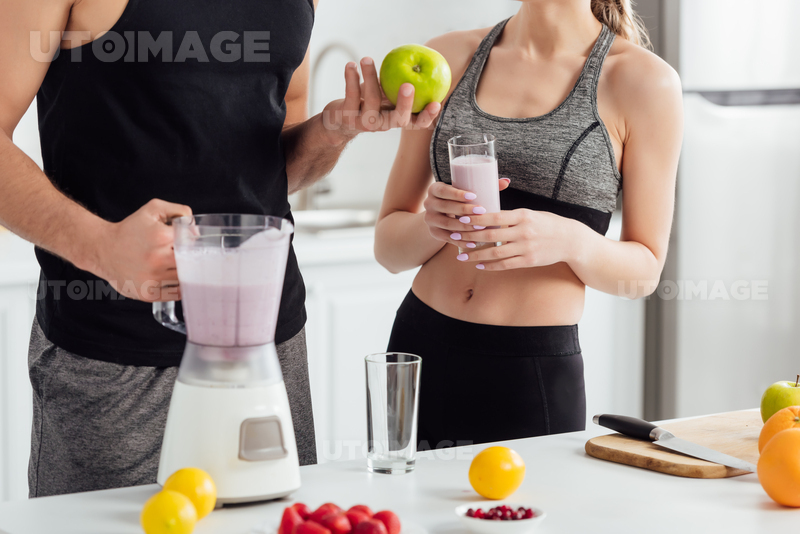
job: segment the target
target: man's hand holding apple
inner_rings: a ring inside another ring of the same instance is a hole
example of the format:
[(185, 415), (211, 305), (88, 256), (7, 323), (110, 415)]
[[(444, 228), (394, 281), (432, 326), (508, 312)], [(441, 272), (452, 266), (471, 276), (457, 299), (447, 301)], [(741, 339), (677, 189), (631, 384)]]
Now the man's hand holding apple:
[(444, 57), (433, 49), (418, 45), (405, 45), (392, 50), (386, 57), (381, 67), (380, 81), (375, 63), (371, 58), (361, 59), (361, 70), (364, 79), (361, 85), (356, 63), (348, 63), (345, 69), (346, 90), (344, 99), (331, 102), (323, 112), (323, 124), (333, 137), (333, 142), (346, 141), (362, 132), (384, 131), (394, 128), (428, 129), (433, 125), (442, 107), (441, 103), (448, 93), (451, 82), (451, 70)]

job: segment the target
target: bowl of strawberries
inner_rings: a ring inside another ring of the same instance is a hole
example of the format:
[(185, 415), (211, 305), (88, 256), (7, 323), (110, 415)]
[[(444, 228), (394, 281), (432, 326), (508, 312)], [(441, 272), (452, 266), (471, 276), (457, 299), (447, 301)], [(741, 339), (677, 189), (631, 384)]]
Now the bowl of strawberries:
[(291, 505), (284, 510), (277, 534), (400, 534), (401, 528), (400, 520), (394, 512), (387, 510), (373, 512), (367, 505), (355, 505), (346, 510), (333, 503), (326, 503), (314, 510), (305, 504), (297, 502)]

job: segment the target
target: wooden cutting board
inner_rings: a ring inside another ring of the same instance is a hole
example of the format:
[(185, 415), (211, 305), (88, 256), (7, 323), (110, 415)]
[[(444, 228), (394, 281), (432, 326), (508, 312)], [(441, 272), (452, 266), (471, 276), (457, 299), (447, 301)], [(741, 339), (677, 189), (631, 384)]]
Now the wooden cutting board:
[[(679, 476), (695, 478), (722, 478), (742, 475), (748, 472), (701, 460), (665, 449), (647, 441), (627, 437), (620, 434), (612, 434), (592, 438), (586, 443), (585, 451), (593, 457)], [(747, 461), (756, 465), (759, 456), (757, 444), (760, 430), (763, 425), (758, 410), (748, 410), (714, 415), (663, 425), (665, 429), (671, 432), (677, 437)]]

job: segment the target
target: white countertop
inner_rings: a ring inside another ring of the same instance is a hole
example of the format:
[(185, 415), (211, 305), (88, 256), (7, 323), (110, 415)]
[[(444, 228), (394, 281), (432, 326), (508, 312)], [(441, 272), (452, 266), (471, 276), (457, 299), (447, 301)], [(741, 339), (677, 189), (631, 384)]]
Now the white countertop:
[(300, 267), (349, 263), (375, 262), (374, 253), (374, 227), (332, 230), (313, 233), (297, 232), (294, 237), (293, 244), (298, 261)]
[[(727, 479), (706, 480), (682, 478), (591, 458), (584, 453), (585, 440), (608, 432), (594, 424), (587, 431), (507, 442), (523, 456), (528, 470), (523, 485), (509, 500), (541, 507), (548, 515), (537, 533), (668, 533), (691, 534), (787, 532), (797, 529), (798, 512), (775, 505), (763, 491), (754, 473)], [(367, 474), (364, 459), (336, 462), (301, 468), (303, 488), (285, 501), (220, 509), (198, 523), (195, 533), (254, 534), (274, 534), (284, 507), (290, 502), (303, 501), (313, 508), (330, 501), (346, 507), (362, 502), (375, 510), (391, 509), (400, 515), (406, 533), (452, 534), (462, 531), (453, 513), (455, 507), (466, 502), (482, 500), (469, 486), (467, 475), (471, 456), (488, 445), (440, 451), (438, 458), (420, 458), (415, 473), (399, 476)], [(143, 503), (159, 489), (152, 485), (0, 504), (0, 530), (10, 534), (93, 533), (142, 534), (137, 520)]]

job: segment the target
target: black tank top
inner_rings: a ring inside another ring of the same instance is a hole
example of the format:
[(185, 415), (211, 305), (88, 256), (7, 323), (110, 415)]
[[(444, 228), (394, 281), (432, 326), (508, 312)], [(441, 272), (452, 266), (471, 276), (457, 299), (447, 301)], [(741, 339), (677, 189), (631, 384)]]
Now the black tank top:
[[(94, 42), (71, 50), (61, 50), (52, 62), (38, 94), (39, 126), (45, 172), (59, 189), (97, 215), (112, 222), (119, 222), (153, 198), (189, 205), (195, 213), (244, 213), (291, 217), (281, 133), (286, 111), (285, 95), (293, 73), (304, 59), (314, 20), (313, 0), (169, 0), (131, 0), (113, 28)], [(152, 317), (150, 304), (123, 298), (98, 278), (39, 248), (36, 252), (42, 269), (37, 305), (37, 318), (47, 338), (60, 347), (81, 356), (128, 365), (178, 366), (186, 338), (158, 324)], [(305, 323), (305, 291), (293, 250), (288, 263), (275, 342), (284, 342), (299, 332)]]

